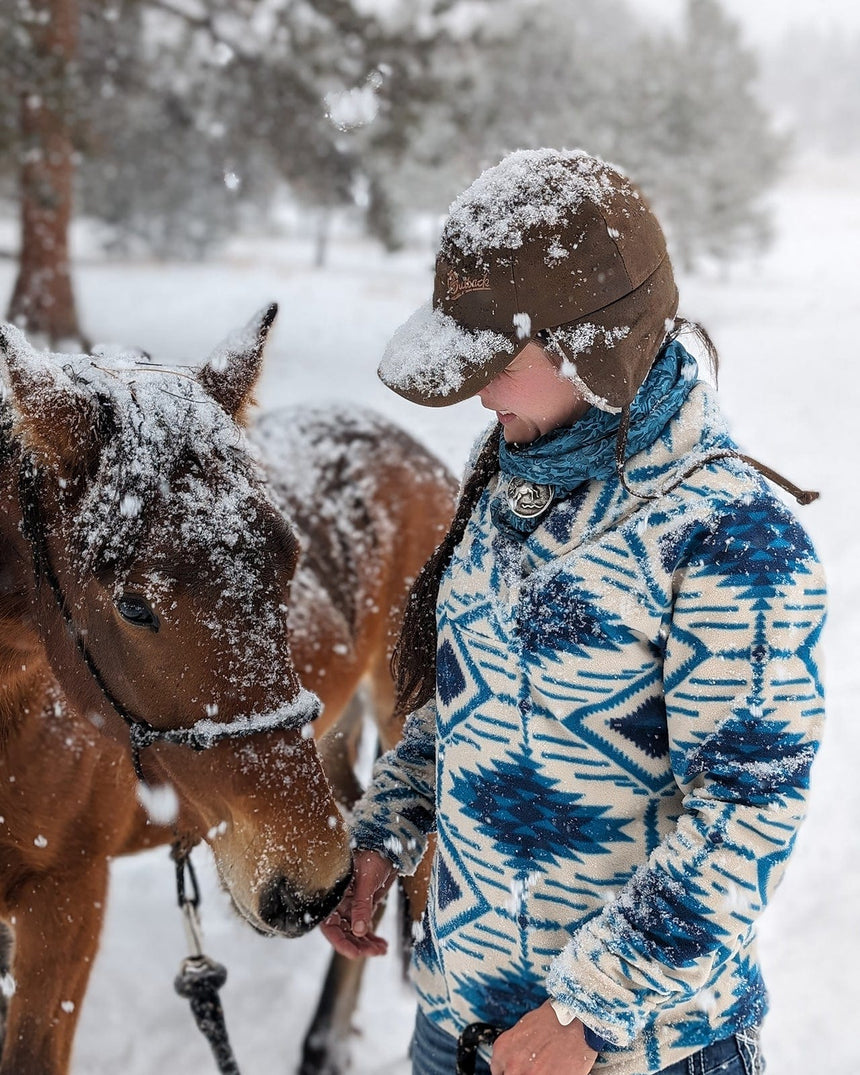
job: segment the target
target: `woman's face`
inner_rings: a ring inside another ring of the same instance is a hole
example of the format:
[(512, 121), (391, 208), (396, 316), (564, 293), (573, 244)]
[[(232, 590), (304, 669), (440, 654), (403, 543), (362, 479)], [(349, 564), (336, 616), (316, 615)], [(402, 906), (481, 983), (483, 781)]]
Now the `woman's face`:
[(477, 394), (485, 408), (495, 411), (504, 428), (504, 439), (510, 443), (525, 444), (558, 427), (571, 424), (587, 410), (588, 404), (572, 381), (562, 376), (539, 343), (532, 341), (518, 354), (508, 366)]

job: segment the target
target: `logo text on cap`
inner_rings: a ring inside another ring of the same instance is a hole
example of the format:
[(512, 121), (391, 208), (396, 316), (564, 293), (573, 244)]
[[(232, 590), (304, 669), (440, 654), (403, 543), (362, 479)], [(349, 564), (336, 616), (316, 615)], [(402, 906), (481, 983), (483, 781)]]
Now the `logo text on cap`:
[(488, 274), (481, 277), (461, 277), (453, 270), (449, 268), (446, 278), (446, 296), (449, 301), (455, 301), (467, 293), (479, 290), (491, 290)]

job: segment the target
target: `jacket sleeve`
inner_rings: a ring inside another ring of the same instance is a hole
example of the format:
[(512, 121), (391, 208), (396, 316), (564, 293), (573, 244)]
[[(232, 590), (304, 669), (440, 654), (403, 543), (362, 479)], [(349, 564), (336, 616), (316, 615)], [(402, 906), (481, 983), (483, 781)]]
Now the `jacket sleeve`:
[(579, 929), (552, 964), (547, 982), (549, 992), (615, 1046), (629, 1045), (655, 1010), (671, 1007), (703, 991), (716, 969), (752, 937), (757, 919), (780, 880), (806, 809), (810, 767), (819, 742), (823, 712), (823, 695), (819, 672), (819, 640), (824, 618), (824, 580), (804, 529), (774, 500), (770, 506), (747, 505), (691, 539), (677, 573), (671, 618), (664, 628), (663, 682), (671, 765), (683, 799), (683, 810), (675, 825), (611, 903)]
[(354, 810), (351, 828), (353, 844), (358, 848), (377, 851), (393, 862), (400, 874), (413, 874), (424, 854), (427, 834), (435, 829), (435, 772), (436, 750), (435, 725), (436, 709), (434, 699), (407, 718), (400, 743), (376, 762), (371, 783)]

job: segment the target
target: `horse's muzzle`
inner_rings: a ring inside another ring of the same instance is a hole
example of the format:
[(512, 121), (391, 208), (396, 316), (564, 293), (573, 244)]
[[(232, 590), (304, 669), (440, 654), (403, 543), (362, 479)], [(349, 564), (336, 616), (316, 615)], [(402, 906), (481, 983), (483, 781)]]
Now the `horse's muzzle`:
[(273, 882), (262, 892), (259, 904), (259, 917), (273, 932), (288, 937), (298, 937), (311, 930), (333, 911), (340, 902), (351, 879), (351, 869), (332, 889), (312, 897), (298, 893), (290, 882), (285, 879)]

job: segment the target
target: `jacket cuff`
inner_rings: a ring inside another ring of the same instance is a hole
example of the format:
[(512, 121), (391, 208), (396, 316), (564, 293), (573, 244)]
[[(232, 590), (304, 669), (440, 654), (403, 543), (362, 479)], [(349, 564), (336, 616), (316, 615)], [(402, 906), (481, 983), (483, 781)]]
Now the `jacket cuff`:
[(609, 1042), (582, 1022), (578, 1012), (564, 1004), (559, 999), (551, 999), (550, 1003), (561, 1025), (566, 1026), (570, 1025), (574, 1020), (578, 1019), (583, 1029), (583, 1035), (587, 1045), (600, 1054)]
[(583, 1023), (583, 1034), (587, 1045), (598, 1053), (601, 1053), (609, 1042)]
[(409, 876), (414, 874), (423, 858), (427, 847), (427, 838), (417, 833), (408, 835), (396, 833), (386, 826), (359, 820), (350, 825), (350, 842), (353, 850), (367, 850), (374, 851), (391, 861), (400, 876)]
[[(594, 953), (584, 962), (573, 941), (552, 961), (545, 985), (550, 996), (572, 1011), (593, 1034), (601, 1039), (600, 1051), (608, 1045), (622, 1048), (631, 1045), (642, 1028), (644, 1018), (631, 992), (609, 979), (593, 965)], [(582, 967), (588, 966), (588, 984), (582, 980)]]

